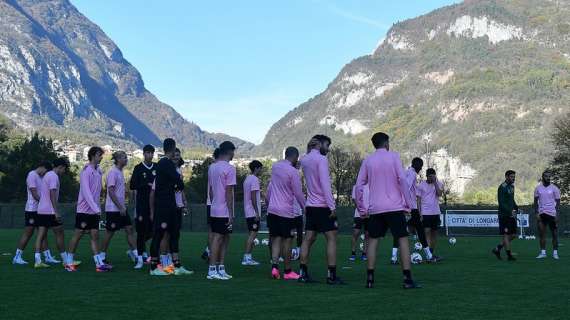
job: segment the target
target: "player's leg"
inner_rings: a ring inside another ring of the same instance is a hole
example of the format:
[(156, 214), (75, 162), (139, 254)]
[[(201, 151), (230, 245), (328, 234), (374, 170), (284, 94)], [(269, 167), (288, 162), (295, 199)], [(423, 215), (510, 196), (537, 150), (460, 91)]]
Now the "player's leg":
[(419, 287), (413, 280), (411, 270), (411, 264), (409, 243), (408, 239), (407, 224), (405, 216), (403, 212), (394, 212), (386, 214), (386, 219), (392, 233), (393, 237), (398, 238), (399, 240), (400, 259), (403, 276), (403, 289), (409, 289), (417, 288)]
[(150, 267), (150, 274), (157, 276), (164, 276), (170, 274), (158, 267), (159, 263), (159, 256), (161, 249), (161, 244), (166, 232), (167, 232), (168, 224), (163, 218), (163, 214), (158, 211), (155, 217), (153, 235), (151, 242), (150, 249), (151, 262)]
[(129, 249), (127, 252), (128, 255), (134, 263), (137, 261), (138, 253), (136, 239), (136, 237), (134, 229), (132, 225), (125, 225), (124, 228), (126, 239)]
[(368, 259), (367, 262), (367, 280), (366, 288), (372, 288), (374, 284), (374, 274), (377, 256), (377, 248), (379, 244), (379, 237), (371, 235), (368, 243), (367, 254)]
[(230, 241), (230, 230), (227, 230), (223, 236), (219, 255), (219, 259), (218, 272), (221, 276), (227, 279), (229, 279), (234, 278), (226, 272), (225, 265), (225, 260), (227, 252), (229, 247)]
[(353, 229), (351, 241), (351, 255), (349, 258), (350, 261), (355, 261), (356, 259), (356, 254), (358, 239), (360, 235), (361, 231), (361, 229), (360, 228), (356, 228), (356, 223), (355, 221), (355, 226)]
[(272, 266), (271, 271), (271, 275), (273, 279), (279, 279), (281, 278), (279, 270), (279, 258), (281, 254), (282, 246), (282, 237), (278, 236), (271, 236), (271, 260)]
[(111, 227), (107, 223), (106, 228), (107, 228), (101, 244), (101, 249), (100, 254), (105, 264), (107, 264), (108, 263), (106, 254), (111, 240), (116, 232), (112, 229), (108, 229)]
[(300, 271), (301, 279), (306, 280), (311, 280), (308, 273), (308, 269), (307, 265), (309, 261), (310, 250), (316, 239), (316, 231), (308, 230), (306, 229), (305, 235), (303, 241), (301, 248), (300, 263)]
[(337, 263), (337, 246), (338, 230), (333, 230), (325, 232), (326, 245), (327, 247), (326, 249), (328, 270), (327, 284), (343, 284), (341, 280), (337, 276), (337, 269), (336, 271)]
[(40, 226), (38, 229), (35, 245), (35, 256), (34, 254), (35, 262), (34, 267), (37, 268), (45, 268), (50, 266), (42, 262), (41, 255), (41, 251), (43, 240), (47, 235), (47, 230), (49, 229), (45, 226)]
[[(56, 242), (56, 246), (59, 252), (63, 262), (67, 259), (67, 253), (65, 247), (65, 238), (64, 229), (63, 225), (59, 225), (52, 228)], [(59, 263), (62, 262), (55, 259), (51, 256), (51, 253), (49, 253), (50, 259), (50, 263)]]
[(538, 225), (539, 235), (539, 240), (540, 252), (538, 256), (535, 258), (539, 259), (542, 259), (547, 257), (546, 250), (546, 226), (545, 222), (542, 221), (542, 217), (539, 217)]
[(413, 227), (423, 248), (423, 250), (427, 260), (432, 260), (432, 253), (434, 253), (430, 250), (430, 246), (428, 243), (423, 222), (422, 221), (420, 213), (416, 210), (412, 210), (411, 217), (410, 222), (409, 220), (409, 225)]
[(223, 278), (218, 274), (218, 264), (220, 257), (220, 253), (223, 242), (223, 235), (215, 232), (212, 230), (211, 240), (209, 244), (210, 248), (209, 267), (207, 278), (210, 280), (215, 279), (219, 279)]
[(28, 263), (22, 259), (23, 252), (32, 236), (36, 228), (35, 226), (25, 226), (24, 230), (22, 234), (18, 243), (17, 249), (13, 259), (13, 264), (19, 264), (21, 265), (26, 264)]
[(559, 243), (558, 236), (558, 230), (556, 221), (554, 217), (552, 217), (552, 221), (551, 219), (549, 226), (551, 231), (552, 236), (553, 254), (553, 258), (557, 260), (559, 259), (558, 250)]
[(391, 258), (391, 264), (395, 265), (398, 264), (398, 253), (399, 243), (399, 239), (393, 237), (392, 253)]
[(293, 257), (293, 260), (297, 260), (300, 258), (301, 248), (303, 241), (303, 236), (304, 238), (303, 231), (304, 227), (303, 216), (300, 216), (295, 218), (296, 234), (296, 242), (295, 253)]

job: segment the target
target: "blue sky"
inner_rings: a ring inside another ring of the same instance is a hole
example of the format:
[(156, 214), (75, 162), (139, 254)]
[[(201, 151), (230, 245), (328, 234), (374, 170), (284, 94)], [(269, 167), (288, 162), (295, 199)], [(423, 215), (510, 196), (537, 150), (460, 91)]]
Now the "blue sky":
[(398, 1), (346, 0), (292, 0), (198, 1), (172, 0), (168, 1), (112, 0), (70, 0), (79, 10), (104, 30), (121, 49), (126, 59), (140, 71), (147, 88), (162, 101), (169, 104), (185, 117), (211, 132), (224, 132), (259, 144), (272, 124), (298, 105), (324, 90), (345, 64), (357, 57), (371, 53), (393, 23), (423, 14), (437, 8), (457, 2), (453, 0), (402, 0)]

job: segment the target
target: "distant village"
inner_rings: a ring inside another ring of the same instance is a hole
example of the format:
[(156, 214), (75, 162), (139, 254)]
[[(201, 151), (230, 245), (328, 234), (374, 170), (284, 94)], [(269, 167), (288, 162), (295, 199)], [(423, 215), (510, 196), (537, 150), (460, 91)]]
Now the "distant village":
[[(87, 155), (90, 146), (82, 144), (76, 144), (69, 140), (62, 141), (60, 140), (54, 140), (53, 145), (59, 156), (66, 156), (72, 164), (86, 162), (88, 159)], [(184, 159), (185, 161), (184, 167), (192, 168), (197, 165), (202, 163), (206, 158), (211, 156), (211, 153), (204, 153), (197, 159)], [(144, 157), (142, 149), (137, 149), (133, 150), (124, 150), (126, 153), (129, 160), (132, 159), (142, 161)], [(246, 167), (254, 158), (236, 158), (231, 162), (233, 166)], [(154, 155), (154, 161), (157, 161), (164, 156), (163, 148), (156, 147), (156, 151)], [(119, 149), (110, 145), (104, 145), (100, 147), (105, 151), (106, 154), (110, 154)], [(261, 158), (263, 159), (255, 158), (258, 160), (266, 160), (270, 158)], [(276, 161), (276, 159), (271, 159), (269, 160)]]

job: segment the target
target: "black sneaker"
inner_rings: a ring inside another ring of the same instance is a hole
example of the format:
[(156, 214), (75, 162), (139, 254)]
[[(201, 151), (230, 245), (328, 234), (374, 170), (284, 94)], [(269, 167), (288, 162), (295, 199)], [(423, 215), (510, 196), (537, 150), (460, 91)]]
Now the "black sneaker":
[(314, 283), (318, 282), (314, 280), (307, 274), (303, 275), (302, 274), (298, 280), (298, 282), (303, 283)]
[(498, 260), (502, 260), (501, 253), (501, 251), (496, 248), (493, 248), (492, 251), (492, 253), (496, 256)]
[(403, 285), (403, 289), (417, 289), (422, 288), (422, 286), (412, 280), (408, 281), (404, 281)]
[(347, 284), (338, 277), (337, 276), (334, 280), (329, 278), (328, 277), (326, 283), (329, 285), (343, 285)]
[(202, 259), (206, 261), (208, 261), (209, 255), (207, 251), (204, 251), (201, 256), (201, 260)]

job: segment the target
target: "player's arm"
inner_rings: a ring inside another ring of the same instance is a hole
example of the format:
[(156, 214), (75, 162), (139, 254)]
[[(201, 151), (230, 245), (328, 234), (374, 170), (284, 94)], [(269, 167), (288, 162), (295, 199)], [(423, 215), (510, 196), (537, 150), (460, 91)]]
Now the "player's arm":
[(256, 215), (256, 219), (259, 220), (260, 218), (259, 208), (258, 208), (257, 204), (258, 200), (257, 198), (258, 194), (256, 190), (252, 190), (250, 193), (250, 200), (253, 207)]
[(61, 216), (59, 215), (57, 203), (58, 201), (58, 191), (55, 187), (54, 189), (50, 189), (50, 200), (52, 204), (52, 208), (53, 207), (56, 219), (59, 220), (61, 219)]
[(100, 213), (101, 209), (100, 205), (98, 203), (94, 198), (89, 186), (90, 185), (89, 181), (89, 177), (86, 175), (89, 174), (85, 171), (84, 170), (81, 174), (80, 179), (80, 192), (90, 208), (94, 213)]
[(296, 200), (303, 211), (304, 213), (305, 211), (305, 198), (302, 189), (301, 179), (298, 173), (297, 172), (295, 177), (294, 175), (291, 180), (292, 190), (294, 191), (294, 195), (296, 199)]
[(331, 211), (330, 217), (332, 218), (336, 216), (336, 204), (332, 192), (330, 174), (328, 163), (327, 159), (323, 159), (319, 164), (318, 168), (319, 172), (318, 177), (319, 175), (319, 181), (324, 194), (327, 205)]
[(505, 198), (506, 194), (504, 190), (504, 188), (501, 184), (501, 186), (499, 186), (497, 195), (499, 210), (499, 212), (508, 212), (513, 211), (509, 208), (507, 208), (506, 204), (506, 200)]
[(443, 184), (440, 184), (439, 180), (436, 177), (435, 185), (435, 189), (437, 197), (441, 197), (442, 196), (444, 191)]
[(116, 191), (116, 186), (114, 185), (110, 185), (112, 186), (108, 186), (108, 192), (111, 199), (111, 200), (118, 209), (119, 207), (120, 213), (120, 214), (124, 216), (126, 213), (126, 209), (124, 204), (121, 204), (117, 196)]
[(32, 187), (31, 189), (30, 187), (30, 191), (35, 201), (39, 202), (40, 200), (40, 196), (38, 192), (36, 187)]
[(534, 211), (540, 221), (539, 214), (539, 204), (538, 206), (539, 197), (535, 195), (534, 197), (534, 201), (533, 205)]
[(367, 211), (365, 207), (364, 200), (364, 193), (363, 188), (368, 182), (368, 175), (366, 163), (366, 160), (364, 160), (361, 165), (357, 179), (356, 183), (355, 198), (355, 203), (356, 201), (358, 211), (361, 212), (361, 216), (363, 217), (367, 216)]
[(227, 186), (226, 187), (226, 204), (229, 211), (229, 219), (228, 224), (232, 224), (233, 220), (234, 212), (234, 187), (233, 185), (229, 185)]
[(154, 203), (155, 205), (155, 189), (153, 188), (151, 188), (151, 190), (149, 194), (150, 220), (153, 221), (154, 214), (155, 208)]

